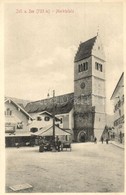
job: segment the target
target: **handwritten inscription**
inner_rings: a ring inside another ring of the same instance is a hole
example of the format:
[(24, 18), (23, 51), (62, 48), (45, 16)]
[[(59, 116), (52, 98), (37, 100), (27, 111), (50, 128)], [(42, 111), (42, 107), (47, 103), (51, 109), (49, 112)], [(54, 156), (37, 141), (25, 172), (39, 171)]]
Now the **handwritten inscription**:
[(16, 9), (16, 14), (73, 14), (74, 12), (74, 10), (72, 9)]

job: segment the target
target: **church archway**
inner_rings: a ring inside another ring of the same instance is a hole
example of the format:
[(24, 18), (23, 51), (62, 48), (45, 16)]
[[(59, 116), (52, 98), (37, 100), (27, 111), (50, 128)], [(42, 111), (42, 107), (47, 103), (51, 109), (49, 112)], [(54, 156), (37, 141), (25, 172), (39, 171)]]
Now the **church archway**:
[(77, 141), (80, 142), (85, 142), (86, 140), (86, 132), (83, 130), (79, 132), (77, 137)]

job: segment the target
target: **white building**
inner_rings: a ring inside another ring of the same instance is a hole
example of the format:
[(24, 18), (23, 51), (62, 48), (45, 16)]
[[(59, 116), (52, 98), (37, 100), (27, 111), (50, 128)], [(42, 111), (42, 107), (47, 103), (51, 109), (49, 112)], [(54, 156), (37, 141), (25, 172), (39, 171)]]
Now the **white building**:
[(118, 141), (122, 143), (124, 142), (124, 74), (123, 72), (115, 88), (111, 97), (111, 100), (113, 100), (114, 106), (114, 123), (113, 121), (115, 136), (116, 141)]
[(29, 114), (20, 106), (14, 101), (11, 99), (5, 99), (5, 130), (6, 146), (15, 146), (15, 143), (19, 142), (23, 144), (30, 140), (30, 135), (29, 126), (33, 119), (30, 114)]
[[(31, 113), (31, 115), (33, 119), (32, 123), (29, 125), (30, 131), (31, 132), (35, 132), (40, 130), (45, 127), (52, 125), (53, 125), (53, 115), (46, 111), (42, 111), (44, 112), (35, 113)], [(55, 118), (55, 124), (60, 125), (61, 121), (61, 120), (56, 117)]]

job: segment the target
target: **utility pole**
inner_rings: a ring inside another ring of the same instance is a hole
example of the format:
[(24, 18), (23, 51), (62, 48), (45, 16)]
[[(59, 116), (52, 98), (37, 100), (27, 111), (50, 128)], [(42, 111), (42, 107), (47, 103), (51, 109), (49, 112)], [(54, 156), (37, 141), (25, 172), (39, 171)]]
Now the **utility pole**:
[(55, 90), (53, 90), (53, 133), (54, 145), (55, 147)]

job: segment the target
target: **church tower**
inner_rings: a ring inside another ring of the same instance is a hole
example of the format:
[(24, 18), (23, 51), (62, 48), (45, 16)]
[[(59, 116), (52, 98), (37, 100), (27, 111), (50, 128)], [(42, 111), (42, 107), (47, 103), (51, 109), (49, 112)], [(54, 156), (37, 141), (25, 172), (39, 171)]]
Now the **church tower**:
[(75, 140), (81, 142), (87, 141), (91, 141), (94, 135), (95, 136), (96, 136), (98, 140), (99, 140), (102, 134), (103, 130), (105, 126), (105, 58), (102, 45), (100, 39), (99, 35), (97, 35), (97, 36), (90, 39), (85, 42), (81, 43), (80, 44), (74, 60), (74, 130)]

